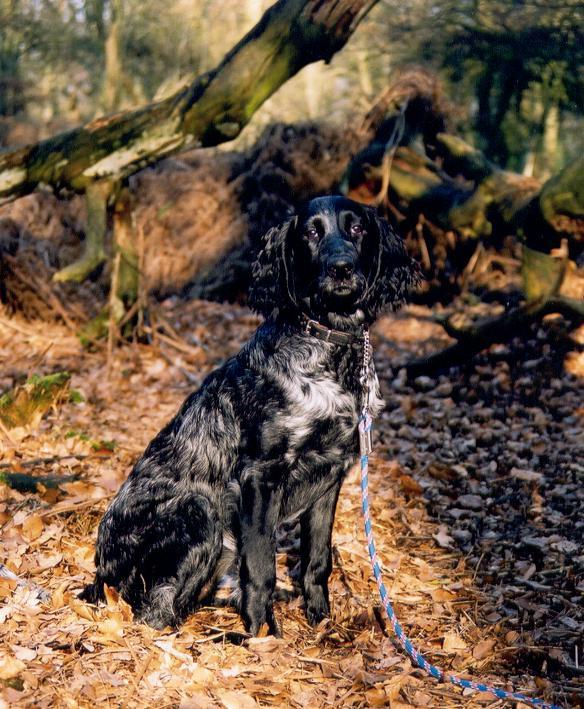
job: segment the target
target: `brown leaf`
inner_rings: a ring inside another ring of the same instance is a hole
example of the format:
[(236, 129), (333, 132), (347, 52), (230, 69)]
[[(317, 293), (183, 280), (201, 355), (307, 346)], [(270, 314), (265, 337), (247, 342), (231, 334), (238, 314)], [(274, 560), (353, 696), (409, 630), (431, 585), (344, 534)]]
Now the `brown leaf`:
[(106, 640), (117, 642), (123, 638), (124, 634), (123, 622), (121, 614), (112, 614), (111, 616), (102, 621), (97, 624), (97, 628), (102, 638)]
[(242, 692), (237, 692), (225, 690), (217, 690), (216, 695), (223, 706), (227, 709), (258, 709), (258, 705), (254, 698)]
[(205, 686), (213, 685), (216, 684), (216, 679), (214, 673), (210, 670), (206, 668), (201, 666), (197, 666), (189, 671), (189, 676), (191, 681), (195, 684), (199, 684)]
[(472, 654), (474, 658), (478, 660), (482, 660), (490, 654), (496, 643), (496, 640), (492, 639), (486, 639), (479, 642), (473, 649)]
[(90, 606), (74, 597), (70, 596), (69, 595), (68, 600), (69, 607), (80, 617), (93, 622), (95, 618)]
[(22, 532), (25, 539), (32, 541), (40, 537), (44, 527), (43, 519), (38, 515), (31, 515), (25, 519), (22, 525)]
[(281, 648), (284, 644), (284, 640), (271, 635), (264, 637), (255, 637), (251, 638), (246, 642), (249, 649), (257, 654), (272, 653), (277, 649)]
[(0, 657), (0, 680), (8, 680), (18, 676), (26, 667), (24, 662), (10, 655), (2, 654)]
[(115, 588), (111, 587), (104, 583), (104, 593), (107, 605), (110, 607), (116, 607), (119, 599), (119, 592)]
[(14, 645), (10, 645), (16, 659), (20, 660), (24, 662), (29, 662), (35, 659), (37, 655), (37, 651), (33, 649), (25, 647)]
[(412, 493), (418, 495), (422, 494), (423, 490), (422, 486), (415, 480), (409, 475), (404, 474), (399, 477), (400, 486), (404, 492), (408, 493)]
[(457, 597), (455, 593), (441, 588), (439, 588), (432, 591), (431, 594), (433, 601), (438, 602), (445, 602), (454, 601)]
[(369, 707), (382, 707), (387, 705), (387, 700), (388, 698), (384, 690), (378, 687), (367, 690), (365, 693), (366, 700)]
[(458, 635), (455, 631), (451, 631), (444, 634), (443, 645), (443, 649), (448, 652), (453, 652), (459, 650), (463, 650), (467, 648), (467, 645), (463, 638)]
[(416, 707), (423, 706), (432, 706), (433, 702), (433, 699), (431, 695), (418, 689), (414, 695), (413, 700)]
[(217, 704), (202, 693), (193, 693), (187, 698), (181, 699), (178, 709), (216, 709)]

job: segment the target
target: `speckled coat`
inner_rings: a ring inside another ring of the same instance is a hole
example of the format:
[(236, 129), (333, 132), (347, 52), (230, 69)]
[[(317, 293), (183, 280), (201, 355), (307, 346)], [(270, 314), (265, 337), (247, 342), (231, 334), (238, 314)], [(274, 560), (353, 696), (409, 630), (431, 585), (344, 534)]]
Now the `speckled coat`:
[[(95, 602), (103, 597), (103, 583), (116, 587), (135, 610), (138, 617), (156, 627), (177, 626), (213, 588), (235, 556), (241, 588), (240, 609), (247, 628), (256, 634), (266, 622), (271, 632), (278, 632), (271, 605), (275, 579), (275, 531), (282, 521), (299, 516), (301, 526), (301, 580), (308, 619), (315, 624), (329, 613), (327, 582), (331, 569), (330, 539), (337, 499), (343, 478), (357, 456), (357, 422), (363, 403), (362, 385), (363, 343), (358, 336), (388, 298), (395, 303), (416, 275), (399, 239), (369, 211), (346, 200), (341, 201), (361, 215), (377, 245), (372, 251), (380, 260), (391, 256), (390, 243), (395, 253), (390, 264), (393, 286), (386, 275), (388, 293), (371, 304), (363, 299), (350, 314), (319, 310), (312, 290), (324, 287), (317, 277), (302, 292), (302, 283), (308, 273), (295, 276), (291, 285), (290, 264), (303, 253), (299, 244), (289, 256), (284, 252), (298, 219), (270, 232), (254, 269), (255, 287), (251, 300), (268, 318), (239, 353), (207, 377), (199, 390), (189, 396), (176, 416), (151, 442), (102, 519), (96, 544), (96, 580), (84, 591), (84, 597)], [(299, 312), (318, 317), (327, 326), (357, 335), (350, 344), (333, 344), (307, 334), (299, 323)], [(368, 277), (370, 297), (375, 297), (381, 270), (378, 263), (368, 263), (365, 249), (356, 249), (355, 267), (364, 271), (362, 294)], [(383, 406), (372, 361), (367, 373), (371, 393), (369, 407), (375, 417)], [(338, 203), (332, 207), (331, 221), (339, 210)], [(288, 268), (280, 269), (282, 259), (288, 259)], [(315, 255), (316, 274), (322, 270)]]

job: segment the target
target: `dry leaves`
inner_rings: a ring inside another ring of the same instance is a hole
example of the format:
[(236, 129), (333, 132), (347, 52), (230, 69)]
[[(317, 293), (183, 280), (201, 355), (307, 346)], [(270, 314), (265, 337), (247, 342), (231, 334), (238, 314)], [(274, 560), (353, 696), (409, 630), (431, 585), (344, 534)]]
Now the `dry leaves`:
[[(181, 350), (161, 340), (152, 345), (128, 344), (116, 351), (109, 381), (104, 352), (86, 353), (67, 329), (0, 317), (0, 390), (9, 389), (30, 373), (71, 372), (71, 386), (83, 393), (84, 403), (65, 403), (16, 440), (0, 430), (0, 468), (30, 475), (60, 476), (74, 472), (78, 480), (24, 495), (0, 484), (1, 544), (7, 566), (27, 584), (0, 577), (0, 706), (88, 707), (97, 703), (128, 707), (176, 706), (182, 709), (347, 706), (481, 707), (488, 700), (424, 678), (394, 645), (371, 577), (363, 539), (357, 470), (351, 472), (339, 501), (334, 537), (335, 551), (331, 583), (332, 619), (309, 629), (298, 596), (276, 605), (284, 636), (247, 639), (237, 613), (229, 608), (202, 608), (177, 632), (158, 632), (133, 622), (131, 608), (110, 588), (104, 606), (95, 609), (76, 598), (93, 569), (93, 546), (98, 520), (138, 454), (198, 381), (246, 340), (258, 320), (241, 307), (167, 301), (160, 306), (168, 323), (185, 339)], [(412, 386), (389, 370), (389, 364), (436, 345), (432, 328), (407, 315), (400, 321), (384, 320), (380, 325), (375, 354), (388, 407), (375, 426), (380, 439), (371, 462), (370, 495), (376, 541), (386, 583), (400, 620), (415, 644), (442, 668), (517, 683), (523, 690), (576, 705), (584, 680), (567, 668), (575, 663), (574, 648), (582, 638), (582, 489), (577, 450), (582, 414), (580, 382), (557, 373), (538, 384), (524, 382), (495, 357), (450, 378), (425, 379)], [(298, 530), (291, 526), (279, 535), (278, 586), (295, 590)], [(524, 400), (528, 386), (539, 387)], [(524, 387), (513, 399), (513, 386)], [(46, 602), (39, 590), (51, 591)]]

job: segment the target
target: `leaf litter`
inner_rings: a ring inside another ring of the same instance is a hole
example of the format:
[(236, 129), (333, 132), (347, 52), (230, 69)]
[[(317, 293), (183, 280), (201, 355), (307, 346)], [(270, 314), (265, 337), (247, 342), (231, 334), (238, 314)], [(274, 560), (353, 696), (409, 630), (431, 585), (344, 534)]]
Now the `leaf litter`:
[[(202, 607), (180, 630), (160, 632), (133, 622), (131, 608), (110, 588), (105, 606), (96, 608), (77, 599), (77, 593), (92, 575), (94, 539), (100, 517), (142, 449), (204, 376), (243, 344), (259, 321), (245, 307), (168, 299), (159, 306), (167, 334), (149, 344), (125, 343), (108, 364), (106, 350), (85, 351), (69, 328), (0, 315), (0, 390), (7, 391), (29, 378), (66, 370), (80, 398), (51, 407), (36, 427), (0, 428), (0, 472), (23, 472), (31, 476), (77, 476), (51, 489), (39, 484), (31, 494), (0, 485), (0, 517), (3, 560), (12, 577), (0, 577), (0, 706), (89, 707), (98, 702), (127, 707), (173, 706), (182, 708), (284, 706), (501, 707), (489, 694), (470, 694), (430, 680), (396, 648), (371, 576), (363, 537), (357, 469), (351, 471), (339, 500), (334, 533), (334, 569), (330, 583), (332, 617), (313, 630), (307, 625), (298, 593), (298, 531), (292, 524), (279, 533), (278, 584), (283, 600), (276, 604), (284, 638), (247, 638), (237, 612), (229, 607)], [(583, 638), (584, 632), (584, 478), (582, 330), (570, 336), (551, 318), (524, 340), (496, 346), (450, 374), (408, 382), (400, 366), (447, 343), (441, 328), (430, 323), (425, 308), (412, 307), (380, 321), (374, 331), (375, 357), (388, 407), (376, 424), (377, 446), (371, 461), (370, 492), (375, 537), (388, 589), (400, 620), (414, 644), (443, 669), (533, 694), (566, 706), (584, 706)]]

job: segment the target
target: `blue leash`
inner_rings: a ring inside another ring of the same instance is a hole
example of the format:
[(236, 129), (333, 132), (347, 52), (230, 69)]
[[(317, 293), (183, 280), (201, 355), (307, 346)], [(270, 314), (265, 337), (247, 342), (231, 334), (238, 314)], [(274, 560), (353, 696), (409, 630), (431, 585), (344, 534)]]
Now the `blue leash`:
[(382, 578), (381, 568), (377, 558), (372, 529), (369, 506), (368, 489), (368, 461), (371, 450), (370, 441), (372, 425), (372, 418), (365, 410), (359, 422), (361, 477), (362, 508), (369, 555), (374, 576), (377, 583), (382, 602), (395, 634), (400, 644), (415, 663), (427, 673), (436, 679), (443, 682), (447, 681), (462, 688), (491, 693), (500, 699), (519, 701), (544, 709), (561, 709), (559, 706), (547, 703), (540, 699), (528, 697), (520, 693), (508, 691), (448, 674), (430, 663), (419, 653), (405, 634), (397, 619)]

